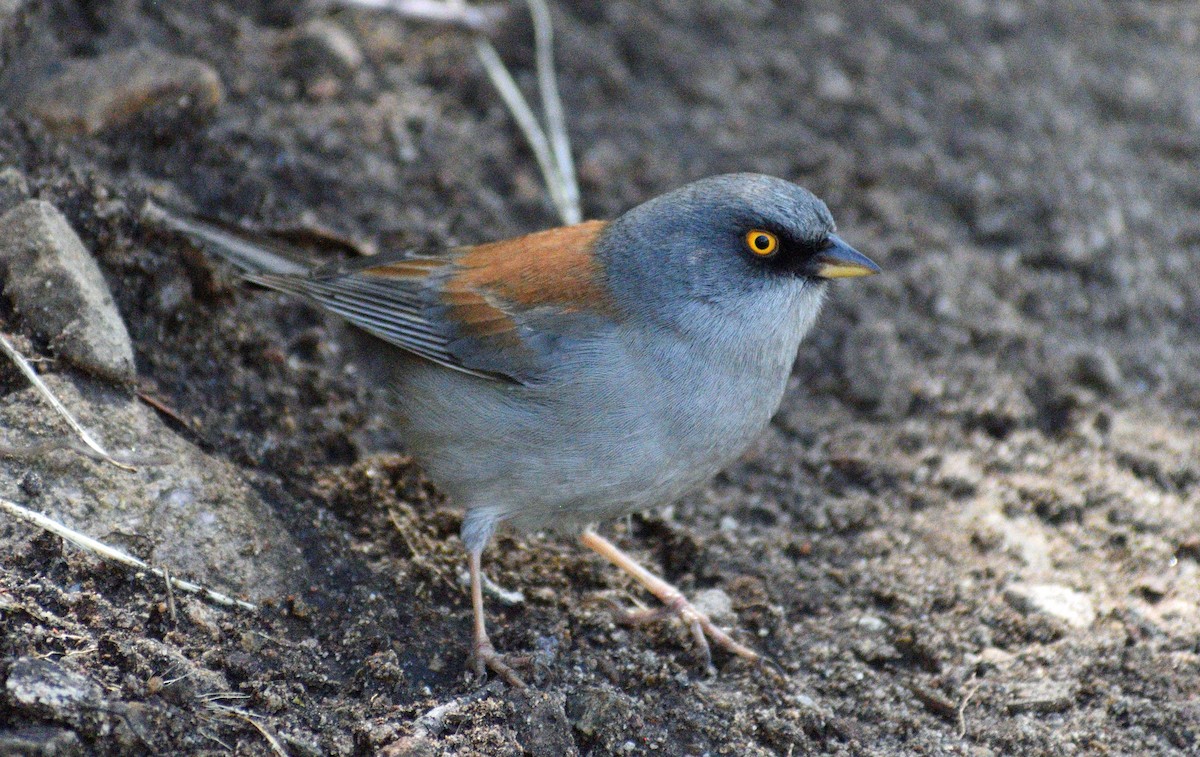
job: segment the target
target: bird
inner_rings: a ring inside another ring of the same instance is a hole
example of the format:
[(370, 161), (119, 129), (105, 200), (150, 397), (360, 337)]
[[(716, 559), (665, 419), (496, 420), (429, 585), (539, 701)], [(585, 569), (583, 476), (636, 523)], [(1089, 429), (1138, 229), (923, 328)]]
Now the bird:
[(250, 282), (309, 300), (357, 327), (356, 347), (373, 382), (384, 389), (386, 416), (431, 477), (465, 512), (460, 533), (467, 554), (473, 622), (468, 664), (479, 677), (493, 672), (517, 687), (525, 682), (488, 638), (483, 601), (482, 556), (498, 527), (577, 533), (581, 543), (631, 575), (663, 604), (655, 616), (674, 614), (684, 621), (711, 670), (711, 643), (750, 661), (765, 659), (719, 627), (670, 583), (652, 573), (595, 530), (598, 522), (668, 504), (704, 483), (743, 453), (778, 410), (802, 340), (812, 329), (832, 279), (876, 275), (881, 267), (840, 238), (827, 204), (796, 183), (760, 174), (739, 172), (700, 179), (639, 204), (611, 221), (591, 221), (432, 254), (395, 251), (317, 266), (202, 220), (162, 211), (159, 220), (233, 263)]

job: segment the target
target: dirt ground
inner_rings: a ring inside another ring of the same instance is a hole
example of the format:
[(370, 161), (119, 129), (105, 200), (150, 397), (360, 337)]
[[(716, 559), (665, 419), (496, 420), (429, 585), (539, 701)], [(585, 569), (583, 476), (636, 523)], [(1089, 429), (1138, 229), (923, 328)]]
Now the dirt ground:
[[(723, 654), (707, 677), (680, 626), (622, 627), (610, 606), (650, 600), (566, 536), (502, 534), (485, 556), (487, 571), (524, 603), (487, 602), (498, 648), (532, 656), (529, 693), (472, 681), (463, 668), (470, 617), (456, 532), (460, 519), (383, 425), (337, 343), (340, 325), (304, 304), (250, 288), (142, 214), (150, 196), (287, 238), (320, 256), (487, 241), (555, 225), (534, 162), (484, 75), (465, 32), (322, 3), (0, 1), (0, 213), (30, 196), (54, 203), (96, 257), (132, 339), (138, 384), (121, 388), (71, 366), (9, 300), (3, 319), (86, 421), (121, 448), (152, 448), (171, 460), (128, 473), (64, 451), (0, 461), (0, 496), (64, 519), (151, 562), (261, 603), (258, 613), (206, 604), (0, 515), (0, 752), (17, 754), (772, 755), (827, 754), (1200, 754), (1200, 6), (1193, 2), (1031, 0), (555, 2), (560, 79), (589, 217), (606, 218), (693, 178), (742, 169), (795, 179), (828, 202), (846, 239), (884, 265), (884, 275), (839, 286), (796, 362), (792, 388), (766, 435), (730, 471), (669, 509), (604, 525), (604, 532), (689, 592), (732, 607), (719, 621), (781, 665), (782, 682)], [(13, 370), (0, 372), (4, 444), (31, 444), (58, 431)], [(533, 83), (526, 17), (516, 11), (493, 37), (525, 85)]]

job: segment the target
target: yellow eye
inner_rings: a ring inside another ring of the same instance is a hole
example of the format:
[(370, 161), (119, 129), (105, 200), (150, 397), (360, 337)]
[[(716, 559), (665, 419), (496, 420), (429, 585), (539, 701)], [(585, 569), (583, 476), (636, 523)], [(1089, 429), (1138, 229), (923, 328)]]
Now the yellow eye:
[(748, 232), (745, 237), (745, 241), (750, 251), (755, 255), (761, 257), (769, 257), (777, 250), (779, 242), (777, 236), (770, 232), (763, 230), (755, 229)]

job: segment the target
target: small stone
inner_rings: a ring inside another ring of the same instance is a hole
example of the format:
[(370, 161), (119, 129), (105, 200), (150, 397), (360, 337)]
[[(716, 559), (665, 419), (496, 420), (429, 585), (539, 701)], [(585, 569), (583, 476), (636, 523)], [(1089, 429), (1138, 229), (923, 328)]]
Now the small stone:
[(726, 622), (735, 619), (732, 600), (726, 592), (719, 588), (712, 588), (699, 591), (692, 600), (694, 608), (707, 615), (715, 622)]
[(865, 662), (872, 665), (882, 665), (900, 660), (904, 657), (899, 650), (891, 644), (875, 639), (864, 639), (851, 644), (851, 648), (858, 657)]
[(312, 609), (309, 604), (305, 602), (302, 598), (296, 597), (292, 597), (290, 603), (290, 614), (294, 617), (302, 620), (309, 619), (312, 615)]
[(826, 67), (818, 74), (817, 85), (817, 92), (820, 97), (830, 101), (842, 103), (850, 101), (854, 95), (854, 86), (848, 75), (840, 69), (833, 67)]
[(955, 496), (967, 496), (975, 494), (983, 480), (983, 473), (973, 462), (969, 453), (959, 451), (947, 453), (942, 459), (934, 481)]
[(1072, 627), (1082, 629), (1089, 627), (1095, 619), (1096, 611), (1092, 600), (1086, 595), (1063, 585), (1053, 584), (1017, 584), (1006, 588), (1004, 595), (1007, 602), (1016, 609), (1026, 614), (1037, 613), (1049, 616), (1063, 622)]
[(438, 752), (432, 740), (423, 735), (404, 737), (384, 747), (380, 753), (384, 757), (434, 757)]
[(864, 615), (857, 620), (859, 627), (869, 632), (876, 633), (881, 632), (887, 629), (887, 623), (881, 618), (871, 615)]
[(1123, 377), (1117, 362), (1109, 351), (1099, 347), (1093, 349), (1075, 356), (1072, 374), (1075, 381), (1079, 384), (1107, 394), (1116, 393), (1122, 387)]
[(979, 652), (978, 657), (979, 662), (993, 667), (1000, 668), (1006, 667), (1016, 659), (1016, 655), (996, 647), (986, 647)]
[(25, 324), (38, 338), (46, 340), (57, 354), (74, 365), (98, 376), (118, 382), (131, 382), (135, 376), (132, 345), (126, 328), (98, 266), (68, 222), (52, 204), (38, 200), (29, 200), (0, 217), (0, 269), (5, 272), (4, 293)]
[(362, 66), (365, 57), (355, 38), (339, 25), (326, 19), (315, 19), (281, 37), (276, 49), (287, 72), (305, 79), (315, 80), (330, 74), (344, 76), (352, 74)]
[(11, 669), (5, 686), (10, 704), (39, 714), (71, 721), (83, 710), (93, 711), (103, 703), (102, 691), (98, 685), (85, 675), (70, 670), (50, 660), (24, 657), (17, 659)]
[(573, 692), (568, 698), (566, 711), (575, 730), (587, 737), (594, 737), (602, 731), (628, 719), (632, 709), (630, 703), (622, 695), (607, 687), (586, 687)]
[(560, 692), (544, 692), (532, 691), (516, 698), (518, 710), (515, 724), (518, 740), (524, 753), (533, 757), (568, 757), (579, 754), (572, 735), (570, 722), (565, 711), (565, 696)]
[(225, 100), (224, 88), (216, 69), (201, 60), (177, 56), (147, 46), (140, 46), (105, 54), (97, 57), (70, 60), (58, 75), (35, 88), (26, 98), (26, 107), (53, 131), (62, 134), (90, 134), (129, 123), (142, 113), (161, 104), (170, 104), (181, 109), (212, 110)]
[(280, 736), (286, 744), (288, 748), (288, 753), (297, 757), (320, 757), (328, 753), (319, 746), (311, 735), (303, 736), (297, 734), (281, 733)]

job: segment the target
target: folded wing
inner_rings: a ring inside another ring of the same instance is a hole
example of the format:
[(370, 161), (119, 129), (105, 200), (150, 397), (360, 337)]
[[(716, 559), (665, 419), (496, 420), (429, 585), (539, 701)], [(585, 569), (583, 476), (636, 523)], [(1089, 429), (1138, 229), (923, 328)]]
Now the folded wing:
[(246, 278), (267, 287), (307, 297), (384, 341), (448, 368), (491, 379), (520, 384), (536, 383), (553, 364), (554, 354), (610, 312), (610, 301), (602, 284), (602, 270), (592, 251), (606, 224), (596, 221), (539, 232), (510, 240), (454, 250), (444, 258), (403, 255), (378, 256), (301, 274), (250, 271)]

